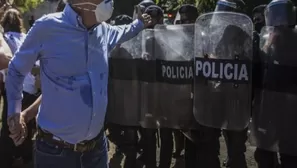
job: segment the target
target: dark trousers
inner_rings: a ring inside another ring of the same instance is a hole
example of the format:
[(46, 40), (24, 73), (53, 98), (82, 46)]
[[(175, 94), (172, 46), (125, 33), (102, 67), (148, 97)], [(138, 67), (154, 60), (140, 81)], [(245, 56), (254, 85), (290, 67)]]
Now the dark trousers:
[(143, 151), (144, 163), (146, 166), (146, 168), (156, 168), (156, 133), (156, 129), (152, 129), (144, 128), (142, 129), (141, 130), (141, 135)]
[(227, 148), (228, 157), (226, 165), (227, 168), (247, 168), (246, 160), (245, 158), (246, 146), (245, 144), (247, 140), (247, 133), (248, 129), (244, 129), (246, 130), (238, 131), (223, 130), (223, 133), (225, 140)]
[(137, 163), (138, 141), (138, 129), (139, 128), (135, 127), (124, 126), (116, 124), (109, 124), (111, 123), (107, 124), (107, 127), (109, 131), (109, 140), (113, 142), (117, 147), (117, 148), (121, 153), (125, 155), (124, 168), (136, 168)]
[(278, 156), (276, 152), (272, 152), (268, 151), (258, 148), (256, 148), (256, 150), (254, 154), (255, 161), (257, 162), (258, 166), (258, 168), (279, 168), (278, 157)]
[[(14, 144), (12, 140), (9, 136), (10, 133), (9, 130), (7, 122), (7, 100), (5, 92), (4, 91), (3, 97), (4, 101), (3, 102), (2, 121), (2, 125), (0, 143), (0, 165), (6, 165), (2, 167), (5, 167), (10, 168), (14, 162), (14, 158), (22, 157), (25, 163), (28, 163), (32, 161), (33, 155), (33, 143), (31, 139), (33, 135), (33, 129), (34, 131), (36, 127), (35, 124), (35, 120), (30, 121), (27, 125), (28, 131), (28, 135), (23, 144), (17, 147)], [(37, 95), (31, 95), (25, 92), (23, 92), (23, 98), (22, 105), (23, 109), (24, 109), (30, 106), (38, 97)]]
[(2, 120), (2, 125), (0, 139), (0, 165), (6, 168), (11, 168), (14, 160), (15, 148), (15, 146), (12, 140), (9, 136), (10, 133), (9, 130), (7, 122), (7, 100), (6, 95), (3, 91), (2, 95), (3, 97), (3, 101)]
[(183, 149), (184, 149), (185, 139), (184, 135), (183, 134), (180, 130), (174, 130), (174, 134), (175, 146), (175, 155), (176, 157), (180, 156)]
[(161, 141), (160, 158), (160, 163), (159, 168), (170, 168), (172, 159), (173, 149), (173, 130), (168, 128), (160, 128), (160, 137)]
[[(159, 137), (156, 137), (157, 129), (142, 129), (142, 136), (144, 143), (143, 153), (145, 160), (145, 164), (147, 168), (156, 168), (156, 150), (157, 138)], [(160, 131), (161, 146), (160, 153), (160, 163), (159, 168), (170, 168), (173, 150), (173, 138), (172, 129), (166, 128), (161, 128)]]
[(258, 165), (258, 168), (293, 168), (297, 167), (297, 156), (292, 156), (284, 154), (280, 154), (280, 160), (281, 164), (278, 163), (278, 156), (276, 152), (273, 152), (258, 148), (257, 148), (254, 154), (255, 159)]
[(120, 150), (125, 154), (126, 158), (124, 164), (124, 168), (136, 168), (137, 156), (137, 149), (138, 137), (137, 128), (128, 127), (124, 127), (123, 125), (123, 137), (122, 142), (124, 142), (120, 144)]
[(196, 161), (197, 163), (196, 158), (197, 158), (196, 147), (195, 143), (191, 140), (187, 138), (185, 138), (185, 155), (184, 153), (185, 161), (185, 168), (196, 168), (198, 167)]
[(108, 162), (108, 158), (107, 145), (105, 134), (104, 133), (96, 138), (96, 143), (95, 148), (89, 151), (83, 153), (75, 151), (72, 149), (60, 147), (53, 143), (45, 140), (46, 139), (37, 138), (36, 143), (36, 147), (34, 151), (35, 159), (34, 167), (37, 168), (82, 168), (80, 167), (87, 168), (109, 168)]
[(186, 164), (185, 162), (186, 168), (219, 168), (220, 168), (219, 151), (220, 153), (220, 144), (219, 139), (221, 135), (221, 130), (219, 129), (212, 128), (199, 125), (197, 129), (195, 130), (191, 130), (189, 135), (191, 138), (192, 143), (188, 140), (185, 141), (185, 158)]

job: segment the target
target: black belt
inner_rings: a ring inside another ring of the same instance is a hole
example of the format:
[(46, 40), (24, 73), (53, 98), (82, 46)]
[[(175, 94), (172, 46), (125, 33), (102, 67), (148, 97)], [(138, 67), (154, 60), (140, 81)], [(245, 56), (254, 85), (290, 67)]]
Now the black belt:
[(88, 140), (75, 144), (71, 144), (57, 137), (49, 132), (42, 130), (39, 126), (37, 132), (38, 132), (37, 137), (37, 139), (42, 141), (46, 141), (55, 145), (59, 147), (64, 148), (70, 149), (74, 151), (84, 153), (82, 152), (87, 152), (93, 150), (96, 146), (98, 142), (98, 137), (99, 139), (102, 135), (103, 137), (104, 130), (102, 129), (100, 133), (94, 138), (92, 140)]

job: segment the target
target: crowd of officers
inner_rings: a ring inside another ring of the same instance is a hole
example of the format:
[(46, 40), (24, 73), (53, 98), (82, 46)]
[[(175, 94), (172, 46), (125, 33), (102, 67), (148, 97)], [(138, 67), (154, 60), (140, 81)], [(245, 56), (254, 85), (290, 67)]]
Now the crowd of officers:
[[(247, 164), (245, 156), (246, 148), (246, 144), (249, 132), (248, 128), (241, 131), (222, 130), (199, 125), (196, 130), (177, 130), (169, 128), (152, 129), (142, 128), (134, 128), (121, 126), (113, 124), (108, 124), (107, 127), (109, 130), (109, 139), (117, 145), (117, 153), (124, 153), (126, 158), (124, 167), (137, 167), (138, 159), (149, 168), (169, 168), (172, 161), (172, 157), (177, 159), (184, 158), (185, 168), (219, 168), (222, 166), (229, 168), (247, 168)], [(283, 26), (294, 28), (296, 21), (296, 17), (288, 17), (296, 14), (294, 4), (290, 1), (284, 1), (281, 3), (277, 0), (271, 2), (268, 6), (264, 4), (254, 8), (252, 15), (254, 26), (253, 43), (254, 41), (254, 60), (258, 60), (259, 54), (259, 41), (261, 29), (265, 26), (274, 26), (275, 17), (274, 13), (279, 13), (278, 19), (283, 19)], [(257, 148), (254, 154), (255, 159), (259, 168), (290, 168), (297, 167), (297, 157), (265, 150)], [(181, 6), (178, 11), (181, 19), (175, 20), (174, 24), (194, 24), (199, 15), (197, 8), (195, 6), (186, 4)], [(222, 11), (244, 13), (245, 3), (240, 0), (220, 0), (216, 6), (215, 11)], [(143, 7), (143, 11), (151, 15), (155, 24), (163, 24), (163, 10), (151, 1), (144, 1), (139, 4)], [(227, 157), (221, 165), (219, 158), (220, 152), (220, 143), (219, 139), (223, 134), (227, 148)], [(131, 17), (120, 15), (115, 20), (115, 24), (127, 24), (133, 21)], [(157, 164), (156, 151), (156, 146), (160, 146), (160, 157), (159, 164)], [(236, 3), (236, 8), (228, 4), (228, 2)], [(253, 71), (253, 77), (257, 78), (257, 72)], [(280, 11), (289, 12), (282, 15)], [(257, 79), (252, 84), (257, 85)], [(267, 10), (271, 5), (273, 8)], [(293, 22), (294, 25), (288, 24)]]
[[(223, 167), (234, 168), (247, 168), (245, 156), (246, 148), (245, 144), (248, 138), (248, 128), (241, 131), (222, 130), (199, 125), (198, 129), (194, 130), (179, 130), (168, 128), (153, 129), (129, 127), (108, 123), (107, 122), (106, 129), (109, 133), (108, 139), (116, 145), (116, 151), (115, 155), (120, 155), (124, 154), (126, 156), (124, 164), (124, 168), (135, 168), (144, 165), (148, 168), (171, 168), (172, 158), (180, 159), (184, 158), (185, 168), (218, 168), (222, 166), (219, 159), (220, 145), (219, 139), (222, 134), (226, 142), (228, 156), (223, 163)], [(29, 128), (31, 136), (19, 147), (15, 147), (12, 141), (9, 137), (9, 133), (6, 120), (7, 116), (7, 105), (4, 84), (4, 79), (5, 75), (2, 75), (1, 82), (1, 95), (4, 100), (3, 113), (2, 117), (3, 127), (1, 130), (0, 147), (0, 168), (10, 168), (16, 160), (21, 159), (26, 164), (32, 162), (32, 143), (31, 138), (34, 131), (34, 122), (29, 123)], [(280, 163), (277, 153), (257, 148), (254, 156), (259, 168), (276, 168), (280, 167), (287, 168), (297, 168), (297, 157), (282, 155)], [(4, 33), (9, 32), (24, 33), (23, 22), (19, 11), (11, 7), (2, 9), (1, 17), (1, 25), (4, 29)], [(259, 35), (261, 30), (265, 25), (265, 16), (264, 12), (267, 7), (266, 5), (261, 5), (254, 8), (252, 19), (254, 23), (254, 57), (258, 57)], [(139, 4), (142, 8), (143, 12), (151, 15), (154, 25), (148, 28), (153, 29), (155, 24), (163, 24), (163, 10), (152, 1), (148, 0), (144, 0)], [(197, 8), (192, 5), (182, 5), (178, 11), (180, 19), (176, 20), (174, 24), (194, 24), (199, 15)], [(239, 0), (235, 0), (236, 8), (227, 5), (229, 3), (217, 3), (215, 11), (227, 11), (243, 13), (244, 2)], [(41, 93), (37, 88), (36, 92), (30, 93), (24, 91), (23, 108), (26, 108), (36, 100)], [(133, 19), (126, 15), (119, 15), (109, 23), (119, 25), (132, 23)], [(286, 1), (286, 7), (289, 11), (295, 7), (291, 1)], [(160, 155), (159, 164), (157, 164), (156, 147), (160, 147)], [(61, 1), (56, 11), (62, 11), (65, 5)], [(286, 25), (294, 27), (296, 25)], [(226, 0), (221, 1), (228, 2)]]

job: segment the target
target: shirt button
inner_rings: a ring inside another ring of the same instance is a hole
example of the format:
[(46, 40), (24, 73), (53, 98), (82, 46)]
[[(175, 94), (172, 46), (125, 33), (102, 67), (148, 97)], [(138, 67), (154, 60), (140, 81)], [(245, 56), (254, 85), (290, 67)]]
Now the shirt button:
[(89, 74), (92, 74), (91, 70), (90, 72), (89, 70)]
[(93, 91), (93, 95), (96, 95), (95, 91), (94, 93)]
[(94, 117), (97, 115), (94, 113), (93, 116)]

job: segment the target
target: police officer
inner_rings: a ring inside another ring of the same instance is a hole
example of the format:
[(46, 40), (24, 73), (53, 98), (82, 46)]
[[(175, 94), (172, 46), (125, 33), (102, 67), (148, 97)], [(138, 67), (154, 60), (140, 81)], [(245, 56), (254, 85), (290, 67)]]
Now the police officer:
[[(116, 146), (116, 154), (122, 154), (126, 155), (123, 168), (136, 168), (137, 166), (137, 153), (138, 135), (137, 130), (138, 132), (138, 127), (132, 127), (114, 124), (108, 124), (109, 133), (109, 139), (113, 141)], [(110, 22), (114, 25), (120, 25), (129, 24), (133, 22), (132, 18), (126, 15), (120, 15), (113, 18), (115, 19)]]
[[(149, 138), (150, 136), (151, 138), (154, 133), (153, 132), (149, 133), (147, 132), (149, 131), (143, 128), (139, 128), (140, 138), (138, 145), (138, 150), (140, 154), (140, 156), (138, 158), (139, 160), (149, 164), (156, 165), (156, 162), (153, 160), (154, 163), (151, 163), (151, 161), (147, 161), (147, 158), (144, 152), (144, 151), (147, 146), (146, 145), (149, 140), (150, 142)], [(145, 11), (148, 7), (152, 5), (157, 5), (151, 0), (143, 0), (137, 5), (141, 7), (141, 12), (145, 12)], [(135, 8), (133, 15), (133, 19), (137, 17), (137, 11)], [(150, 158), (156, 158), (155, 154)], [(153, 152), (148, 152), (153, 154), (155, 152), (151, 151)], [(151, 140), (155, 141), (157, 140), (153, 139)], [(151, 149), (147, 149), (146, 151), (150, 150)], [(153, 23), (151, 27), (154, 25)], [(149, 134), (151, 135), (148, 135)], [(156, 142), (155, 143), (156, 145)]]
[[(141, 132), (142, 137), (143, 149), (143, 155), (145, 164), (147, 168), (155, 168), (156, 166), (156, 147), (157, 141), (156, 141), (158, 137), (156, 136), (158, 130), (156, 129), (143, 128)], [(173, 149), (173, 139), (172, 130), (169, 128), (160, 128), (161, 149), (160, 150), (160, 163), (158, 167), (161, 168), (170, 168)], [(145, 10), (144, 14), (145, 13), (151, 16), (152, 20), (152, 24), (147, 28), (152, 29), (154, 29), (155, 25), (159, 24), (163, 24), (163, 15), (164, 15), (163, 11), (159, 6), (153, 5), (149, 5)], [(151, 49), (151, 46), (155, 45), (154, 44), (154, 37), (147, 37), (146, 42), (146, 49), (147, 54), (152, 55), (154, 54)]]
[[(185, 156), (185, 167), (188, 168), (197, 167), (195, 163), (196, 163), (196, 148), (192, 135), (194, 134), (198, 134), (196, 130), (182, 130), (182, 135), (179, 129), (174, 131), (175, 141), (175, 148), (176, 150), (173, 157), (177, 157), (181, 155), (180, 153), (181, 153), (183, 146), (183, 142), (184, 140)], [(198, 17), (198, 10), (194, 5), (188, 4), (183, 4), (179, 9), (177, 15), (180, 18), (176, 18), (175, 24), (194, 24), (195, 22)]]
[[(223, 134), (226, 142), (227, 150), (228, 157), (224, 163), (224, 167), (225, 166), (229, 168), (236, 168), (238, 167), (245, 168), (247, 167), (245, 158), (245, 154), (246, 148), (245, 143), (247, 139), (247, 129), (246, 129), (242, 131), (239, 131), (223, 130)], [(245, 5), (245, 3), (241, 0), (219, 0), (216, 5), (215, 12), (223, 11), (243, 13), (243, 9)]]
[[(280, 1), (282, 0), (272, 0), (267, 6), (265, 10), (265, 16), (266, 26), (270, 26), (275, 27), (273, 31), (266, 42), (265, 48), (271, 51), (278, 51), (275, 55), (280, 57), (284, 57), (284, 61), (288, 57), (287, 59), (291, 59), (296, 55), (295, 44), (291, 39), (296, 40), (296, 32), (295, 28), (296, 24), (296, 13), (295, 8), (292, 2), (288, 0)], [(271, 129), (279, 129), (277, 130), (267, 130), (267, 137), (272, 133), (278, 135), (279, 137), (268, 137), (265, 141), (263, 134), (258, 141), (264, 141), (265, 146), (273, 146), (277, 144), (279, 148), (280, 152), (280, 156), (281, 166), (277, 162), (278, 158), (277, 153), (262, 146), (263, 144), (259, 143), (257, 144), (258, 146), (255, 152), (255, 159), (257, 163), (259, 168), (276, 168), (280, 167), (285, 168), (297, 167), (297, 156), (286, 153), (288, 149), (291, 152), (296, 153), (296, 146), (289, 146), (296, 143), (291, 140), (296, 139), (295, 133), (292, 133), (292, 138), (288, 130), (283, 130), (284, 124), (290, 127), (290, 124), (296, 123), (296, 119), (288, 121), (288, 120), (277, 123), (276, 127), (272, 127)], [(266, 117), (271, 116), (277, 116), (274, 111), (267, 111), (267, 116), (261, 114), (261, 118), (257, 118), (259, 123), (266, 122)], [(290, 114), (285, 111), (279, 115), (285, 115)], [(275, 120), (268, 122), (275, 126)], [(280, 48), (283, 52), (289, 50), (288, 54), (284, 52), (279, 53)], [(276, 142), (273, 141), (272, 138), (277, 138)], [(293, 65), (297, 65), (294, 61)], [(282, 92), (281, 92), (281, 94), (287, 94)], [(285, 132), (284, 134), (279, 132)], [(289, 104), (293, 102), (288, 102)], [(286, 136), (284, 137), (280, 137), (281, 136)], [(275, 73), (272, 74), (276, 75)], [(282, 88), (275, 88), (278, 89)]]
[(188, 4), (184, 4), (186, 5), (183, 5), (179, 8), (178, 12), (180, 15), (180, 19), (178, 23), (181, 24), (194, 24), (196, 20), (198, 17), (198, 10), (195, 6)]
[[(176, 21), (176, 24), (194, 24), (198, 16), (198, 11), (196, 7), (190, 4), (184, 4), (179, 8), (178, 13), (180, 17), (179, 20)], [(183, 134), (180, 130), (174, 130), (175, 148), (175, 152), (173, 155), (174, 159), (175, 158), (181, 157), (181, 153), (184, 147), (185, 140), (186, 140)], [(188, 153), (188, 155), (186, 156), (194, 156), (190, 149), (194, 149), (191, 147), (189, 147), (187, 151)], [(192, 144), (192, 142), (188, 142), (188, 144), (189, 146), (189, 143)], [(186, 157), (188, 158), (190, 157)]]
[(254, 28), (257, 33), (260, 33), (262, 28), (265, 26), (264, 9), (265, 11), (266, 5), (264, 4), (262, 5), (260, 5), (254, 8), (252, 12), (253, 20), (254, 24)]
[[(196, 153), (198, 162), (197, 163), (199, 166), (196, 167), (206, 167), (217, 168), (221, 167), (220, 162), (218, 157), (220, 149), (220, 145), (219, 138), (221, 134), (221, 130), (220, 129), (198, 125), (198, 127), (195, 145), (196, 147)], [(245, 153), (246, 149), (245, 143), (247, 139), (247, 129), (245, 129), (241, 131), (222, 130), (226, 142), (227, 150), (228, 157), (226, 161), (225, 166), (229, 168), (247, 168), (245, 157)], [(228, 12), (243, 13), (243, 9), (245, 5), (244, 1), (238, 0), (219, 0), (216, 5), (214, 12), (220, 12), (224, 11)], [(230, 26), (225, 29), (224, 36), (234, 31), (238, 31), (238, 33), (242, 32), (243, 36), (237, 40), (241, 42), (245, 41), (244, 38), (247, 37), (242, 30), (235, 26)], [(219, 42), (218, 46), (215, 50), (226, 48), (226, 44), (231, 43), (229, 42), (225, 43), (224, 40), (228, 40), (226, 38), (222, 38), (223, 41)]]
[[(256, 91), (257, 93), (259, 88), (260, 89), (262, 81), (262, 67), (259, 50), (259, 43), (260, 39), (259, 34), (260, 34), (262, 29), (265, 25), (265, 21), (264, 12), (267, 5), (259, 5), (253, 9), (253, 20), (254, 24), (253, 41), (253, 53), (254, 51), (253, 60), (254, 64), (253, 69), (253, 98)], [(278, 162), (278, 157), (277, 152), (272, 152), (264, 150), (257, 148), (254, 154), (257, 163), (260, 168), (262, 167), (267, 168), (265, 167), (277, 168), (280, 166)]]

